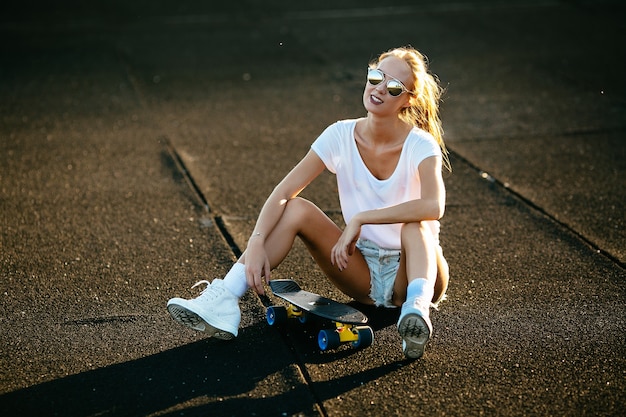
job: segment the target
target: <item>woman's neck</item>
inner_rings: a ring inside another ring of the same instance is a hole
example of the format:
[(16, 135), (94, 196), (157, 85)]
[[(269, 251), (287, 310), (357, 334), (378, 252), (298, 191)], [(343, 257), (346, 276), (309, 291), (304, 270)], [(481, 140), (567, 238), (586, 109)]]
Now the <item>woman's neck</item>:
[(390, 145), (392, 146), (399, 143), (404, 142), (405, 139), (412, 127), (408, 124), (396, 116), (390, 117), (381, 117), (368, 113), (368, 116), (365, 118), (362, 132), (362, 136), (367, 137), (372, 143), (372, 145)]

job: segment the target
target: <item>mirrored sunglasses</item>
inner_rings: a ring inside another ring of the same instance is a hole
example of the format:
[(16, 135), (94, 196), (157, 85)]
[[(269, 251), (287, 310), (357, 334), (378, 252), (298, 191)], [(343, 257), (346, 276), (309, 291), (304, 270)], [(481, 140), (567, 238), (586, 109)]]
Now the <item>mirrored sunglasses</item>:
[(367, 81), (372, 85), (377, 85), (384, 81), (387, 77), (386, 87), (388, 92), (391, 96), (396, 97), (400, 95), (404, 92), (411, 93), (411, 91), (406, 88), (403, 83), (395, 78), (385, 74), (382, 70), (374, 68), (369, 68), (367, 74)]

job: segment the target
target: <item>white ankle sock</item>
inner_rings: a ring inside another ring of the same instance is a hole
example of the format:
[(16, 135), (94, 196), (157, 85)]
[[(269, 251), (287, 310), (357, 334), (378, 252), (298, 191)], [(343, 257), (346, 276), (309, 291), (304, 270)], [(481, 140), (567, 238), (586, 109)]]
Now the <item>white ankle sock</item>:
[(415, 279), (410, 282), (407, 288), (407, 303), (409, 303), (413, 306), (426, 314), (428, 313), (434, 293), (434, 283), (426, 279)]
[(245, 265), (241, 263), (237, 262), (231, 267), (230, 270), (223, 279), (224, 285), (227, 289), (237, 297), (241, 298), (248, 288), (245, 272)]

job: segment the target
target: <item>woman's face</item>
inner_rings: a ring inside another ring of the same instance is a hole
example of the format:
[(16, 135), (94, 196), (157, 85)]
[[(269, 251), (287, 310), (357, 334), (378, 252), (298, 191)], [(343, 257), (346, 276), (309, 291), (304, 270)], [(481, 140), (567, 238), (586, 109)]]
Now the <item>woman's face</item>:
[(396, 79), (410, 89), (413, 84), (412, 74), (409, 65), (401, 58), (390, 56), (379, 62), (377, 69), (381, 70), (385, 76), (384, 80), (376, 85), (366, 82), (363, 98), (363, 102), (365, 109), (369, 112), (380, 115), (391, 114), (398, 114), (402, 108), (409, 106), (410, 94), (405, 91), (401, 94), (397, 96), (392, 96), (387, 89), (387, 82), (391, 79)]

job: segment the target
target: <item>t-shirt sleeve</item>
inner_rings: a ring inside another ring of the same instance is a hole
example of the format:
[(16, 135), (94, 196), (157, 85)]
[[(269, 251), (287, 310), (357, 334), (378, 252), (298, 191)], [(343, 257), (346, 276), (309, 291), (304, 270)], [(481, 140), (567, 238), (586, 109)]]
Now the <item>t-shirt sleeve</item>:
[(442, 156), (441, 148), (440, 147), (431, 135), (423, 131), (418, 135), (418, 139), (412, 142), (410, 159), (414, 170), (417, 170), (420, 163), (425, 159), (434, 156)]
[(320, 158), (324, 163), (327, 169), (331, 172), (336, 174), (339, 153), (339, 139), (340, 135), (338, 123), (334, 123), (326, 128), (314, 142), (311, 146), (311, 148)]

